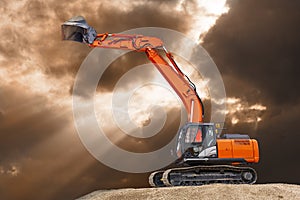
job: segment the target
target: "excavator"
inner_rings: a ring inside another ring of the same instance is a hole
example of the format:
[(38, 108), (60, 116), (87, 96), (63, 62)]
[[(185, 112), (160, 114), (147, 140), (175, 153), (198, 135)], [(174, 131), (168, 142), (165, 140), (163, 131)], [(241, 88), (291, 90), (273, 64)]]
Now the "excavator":
[[(68, 40), (83, 43), (93, 48), (105, 48), (130, 50), (138, 52), (144, 52), (149, 60), (153, 63), (156, 68), (167, 81), (182, 101), (188, 115), (188, 122), (180, 128), (177, 134), (177, 141), (175, 150), (176, 158), (176, 167), (153, 172), (149, 177), (149, 185), (155, 187), (180, 186), (201, 185), (214, 183), (237, 184), (252, 184), (256, 182), (257, 178), (257, 172), (248, 165), (259, 162), (259, 148), (257, 140), (251, 139), (248, 135), (240, 134), (219, 134), (221, 131), (218, 123), (205, 123), (203, 119), (204, 117), (204, 109), (203, 104), (197, 93), (195, 85), (192, 82), (182, 71), (175, 61), (173, 55), (165, 48), (162, 40), (158, 38), (140, 35), (107, 33), (98, 34), (94, 28), (88, 25), (85, 19), (81, 16), (76, 16), (65, 22), (61, 25), (63, 40)], [(162, 51), (165, 56), (161, 55)]]

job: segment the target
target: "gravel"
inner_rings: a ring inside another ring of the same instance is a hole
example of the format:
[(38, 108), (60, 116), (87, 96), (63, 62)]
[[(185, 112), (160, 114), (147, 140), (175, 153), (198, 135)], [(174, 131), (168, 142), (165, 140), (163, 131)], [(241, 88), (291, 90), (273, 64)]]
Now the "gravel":
[(266, 184), (244, 185), (213, 184), (213, 185), (196, 186), (178, 187), (156, 188), (142, 188), (138, 189), (130, 188), (125, 189), (103, 190), (96, 191), (89, 194), (78, 199), (80, 200), (119, 200), (150, 199), (161, 200), (170, 199), (191, 200), (189, 199), (214, 200), (260, 200), (300, 200), (300, 185), (284, 184)]

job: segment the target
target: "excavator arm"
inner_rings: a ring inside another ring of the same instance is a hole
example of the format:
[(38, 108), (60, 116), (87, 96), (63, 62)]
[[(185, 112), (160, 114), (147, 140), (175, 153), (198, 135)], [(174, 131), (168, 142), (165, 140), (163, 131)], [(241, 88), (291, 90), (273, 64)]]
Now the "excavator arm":
[[(65, 22), (62, 26), (63, 39), (86, 43), (90, 47), (130, 50), (140, 52), (145, 52), (148, 58), (154, 65), (178, 95), (182, 101), (188, 114), (188, 118), (189, 122), (199, 123), (203, 122), (204, 111), (202, 102), (197, 93), (194, 85), (186, 75), (180, 70), (171, 53), (167, 51), (162, 42), (159, 38), (140, 35), (112, 34), (109, 33), (97, 34), (93, 28), (87, 25), (86, 21), (81, 17), (76, 17)], [(160, 49), (164, 52), (169, 61), (169, 63), (160, 53)]]

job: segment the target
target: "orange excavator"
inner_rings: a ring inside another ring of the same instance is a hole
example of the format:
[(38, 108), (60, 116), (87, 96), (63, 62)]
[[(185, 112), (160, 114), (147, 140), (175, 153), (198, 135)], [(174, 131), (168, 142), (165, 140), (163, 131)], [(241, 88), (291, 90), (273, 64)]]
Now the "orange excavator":
[[(91, 47), (121, 49), (130, 50), (140, 52), (145, 52), (148, 58), (154, 65), (175, 91), (182, 101), (188, 114), (188, 122), (179, 130), (177, 139), (176, 154), (177, 158), (176, 163), (177, 167), (154, 172), (149, 177), (149, 185), (156, 187), (190, 185), (200, 185), (214, 183), (245, 184), (251, 184), (256, 182), (257, 178), (257, 174), (255, 170), (247, 165), (259, 162), (259, 153), (258, 142), (247, 135), (235, 134), (224, 134), (220, 137), (218, 123), (203, 123), (204, 111), (203, 104), (196, 91), (196, 87), (191, 81), (180, 69), (176, 63), (171, 53), (167, 51), (162, 42), (159, 38), (138, 35), (114, 34), (105, 33), (103, 34), (97, 34), (94, 28), (88, 25), (83, 17), (78, 16), (70, 19), (62, 24), (62, 31), (63, 39), (84, 43)], [(166, 60), (160, 53), (162, 50), (166, 54)]]

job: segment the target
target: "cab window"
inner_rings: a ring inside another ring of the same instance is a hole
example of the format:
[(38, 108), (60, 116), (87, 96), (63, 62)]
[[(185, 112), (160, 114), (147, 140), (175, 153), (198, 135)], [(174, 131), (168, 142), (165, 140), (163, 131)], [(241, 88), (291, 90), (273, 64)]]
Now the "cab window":
[(202, 142), (202, 133), (201, 126), (191, 126), (187, 128), (186, 136), (185, 139), (185, 143), (198, 143)]

